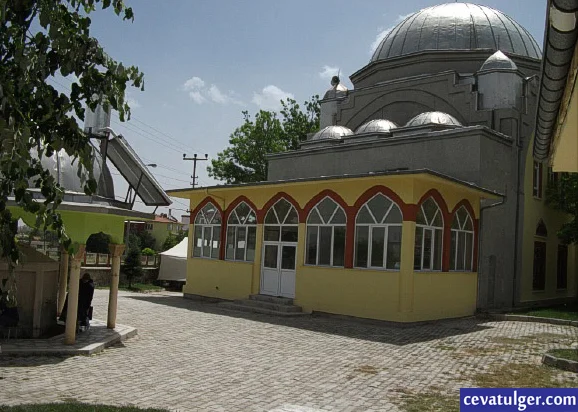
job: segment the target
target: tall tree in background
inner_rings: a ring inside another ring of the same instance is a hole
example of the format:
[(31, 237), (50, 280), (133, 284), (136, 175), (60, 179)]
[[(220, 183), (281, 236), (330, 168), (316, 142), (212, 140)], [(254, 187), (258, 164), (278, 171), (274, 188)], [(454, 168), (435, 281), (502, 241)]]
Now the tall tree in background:
[[(126, 85), (143, 88), (143, 76), (136, 67), (126, 67), (109, 57), (90, 32), (91, 19), (87, 16), (98, 8), (109, 9), (125, 20), (133, 20), (133, 10), (125, 6), (122, 0), (0, 0), (0, 237), (1, 257), (7, 257), (13, 269), (19, 257), (16, 241), (17, 223), (7, 206), (9, 196), (13, 196), (16, 205), (37, 216), (40, 228), (54, 230), (65, 247), (71, 246), (57, 208), (63, 198), (63, 190), (51, 175), (31, 153), (36, 151), (40, 157), (49, 157), (62, 148), (81, 164), (81, 173), (85, 178), (85, 192), (90, 195), (96, 191), (96, 183), (92, 173), (92, 147), (73, 116), (84, 120), (84, 104), (94, 110), (99, 102), (116, 110), (122, 122), (130, 113), (125, 100)], [(48, 82), (57, 75), (64, 76), (75, 75), (78, 80), (72, 82), (70, 94), (59, 92)], [(29, 181), (43, 194), (44, 200), (34, 200), (29, 190)]]
[(266, 180), (267, 176), (267, 162), (265, 156), (269, 153), (277, 153), (297, 149), (300, 142), (306, 140), (307, 134), (318, 131), (320, 110), (319, 101), (319, 96), (313, 96), (311, 100), (304, 103), (304, 111), (295, 100), (289, 98), (285, 101), (281, 101), (282, 107), (280, 111), (280, 117), (276, 112), (261, 110), (254, 116), (254, 121), (247, 111), (243, 111), (244, 123), (231, 134), (229, 142), (230, 146), (218, 154), (217, 159), (212, 160), (208, 170), (210, 176), (229, 184), (233, 183), (256, 182)]

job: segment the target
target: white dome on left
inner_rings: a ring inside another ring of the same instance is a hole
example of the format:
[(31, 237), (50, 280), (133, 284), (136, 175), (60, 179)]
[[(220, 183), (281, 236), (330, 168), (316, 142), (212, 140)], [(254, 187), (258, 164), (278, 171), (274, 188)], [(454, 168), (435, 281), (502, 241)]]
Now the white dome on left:
[(314, 141), (326, 139), (340, 139), (346, 136), (353, 135), (353, 131), (347, 127), (341, 126), (333, 125), (331, 126), (327, 126), (316, 133), (312, 136), (311, 141)]

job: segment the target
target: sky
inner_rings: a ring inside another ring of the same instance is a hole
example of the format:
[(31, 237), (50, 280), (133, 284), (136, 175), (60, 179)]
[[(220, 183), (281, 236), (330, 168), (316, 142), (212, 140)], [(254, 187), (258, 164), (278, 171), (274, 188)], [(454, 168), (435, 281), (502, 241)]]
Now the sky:
[[(353, 87), (347, 77), (367, 64), (380, 38), (406, 16), (423, 8), (438, 4), (441, 0), (300, 0), (282, 1), (260, 0), (243, 1), (203, 0), (126, 0), (135, 13), (134, 22), (123, 21), (109, 10), (93, 12), (91, 34), (98, 39), (110, 56), (128, 65), (136, 65), (145, 74), (145, 90), (128, 89), (128, 101), (132, 108), (132, 120), (122, 125), (114, 114), (111, 127), (126, 138), (145, 163), (156, 163), (157, 167), (151, 170), (165, 190), (191, 187), (192, 162), (182, 160), (183, 154), (214, 157), (228, 145), (229, 136), (242, 122), (242, 110), (252, 114), (261, 109), (278, 109), (280, 98), (293, 97), (300, 103), (316, 94), (323, 95), (329, 86), (329, 79), (339, 71), (346, 86)], [(477, 3), (498, 9), (511, 17), (527, 29), (542, 46), (547, 0), (478, 0)], [(199, 162), (197, 168), (198, 184), (202, 186), (220, 184), (206, 173), (207, 162)], [(188, 203), (182, 199), (175, 199), (170, 208), (176, 218), (186, 213)], [(114, 170), (116, 196), (124, 198), (128, 186)], [(137, 201), (135, 208), (144, 211), (153, 211)], [(158, 212), (167, 213), (167, 208), (159, 208)]]

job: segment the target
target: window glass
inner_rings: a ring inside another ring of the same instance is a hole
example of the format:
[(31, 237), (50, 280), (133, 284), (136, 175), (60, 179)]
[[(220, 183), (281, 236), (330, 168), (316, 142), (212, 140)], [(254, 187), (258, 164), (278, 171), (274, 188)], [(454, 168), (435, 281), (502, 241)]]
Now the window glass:
[(372, 244), (371, 251), (371, 267), (383, 267), (384, 252), (385, 242), (385, 227), (380, 226), (380, 227), (372, 227), (371, 244)]
[(279, 241), (280, 239), (280, 226), (265, 226), (264, 229), (264, 237), (265, 241)]
[(272, 207), (267, 213), (265, 219), (265, 223), (270, 224), (278, 224), (279, 222), (275, 213), (275, 212)]
[(254, 261), (256, 244), (256, 227), (254, 226), (249, 226), (247, 229), (247, 249), (246, 260), (249, 261)]
[(317, 260), (317, 246), (318, 226), (312, 226), (307, 228), (307, 235), (306, 258), (306, 263), (312, 265), (316, 265), (317, 263), (316, 258)]
[(385, 223), (396, 223), (401, 224), (403, 219), (402, 216), (401, 212), (398, 206), (394, 204), (391, 208), (385, 220)]
[(212, 227), (210, 226), (204, 226), (203, 229), (203, 235), (202, 252), (202, 256), (205, 257), (211, 257), (211, 239)]
[(341, 227), (338, 226), (334, 227), (333, 252), (333, 266), (344, 266), (345, 247), (346, 229), (344, 226)]
[(307, 222), (309, 224), (321, 224), (323, 223), (316, 208), (313, 208), (308, 217)]
[(296, 226), (282, 226), (281, 229), (281, 241), (284, 242), (297, 242), (298, 240), (298, 227)]
[(331, 264), (330, 257), (331, 259), (331, 251), (332, 247), (331, 243), (332, 235), (332, 226), (319, 226), (319, 253), (318, 264), (328, 266)]
[(244, 260), (245, 258), (246, 240), (246, 227), (237, 227), (237, 233), (235, 247), (236, 245), (235, 258), (237, 260)]
[(356, 223), (361, 224), (371, 224), (376, 223), (374, 219), (370, 213), (369, 210), (365, 204), (364, 206), (362, 206), (358, 213), (356, 220)]
[(370, 199), (367, 204), (375, 219), (376, 223), (382, 223), (386, 214), (390, 207), (392, 202), (386, 198), (382, 195), (377, 195)]
[(202, 239), (202, 227), (200, 226), (195, 225), (194, 227), (193, 246), (193, 256), (196, 257), (200, 257), (201, 255), (201, 246), (203, 242)]
[(219, 256), (220, 240), (220, 226), (213, 226), (212, 228), (212, 232), (211, 253), (211, 257), (214, 258), (218, 258)]
[(429, 229), (424, 229), (424, 236), (423, 259), (423, 270), (430, 270), (432, 266), (432, 248), (433, 238), (432, 234), (433, 230)]
[(228, 227), (227, 230), (226, 256), (226, 259), (233, 259), (235, 254), (235, 247), (236, 241), (235, 237), (236, 233), (236, 227)]
[(295, 268), (295, 264), (296, 248), (295, 246), (283, 245), (282, 250), (281, 265), (281, 269), (292, 270), (296, 269)]
[(278, 250), (278, 245), (265, 245), (264, 252), (264, 267), (269, 268), (277, 268)]
[(465, 265), (464, 270), (468, 271), (472, 271), (473, 263), (472, 258), (473, 260), (473, 233), (465, 233), (466, 239), (465, 263)]
[(442, 255), (443, 231), (440, 229), (435, 229), (434, 249), (435, 253), (434, 260), (434, 265), (433, 269), (436, 270), (441, 270), (442, 268)]
[(402, 226), (388, 226), (388, 236), (386, 263), (386, 268), (389, 269), (400, 270), (401, 254), (401, 246)]
[(324, 223), (328, 223), (330, 221), (333, 214), (337, 206), (335, 202), (331, 199), (327, 197), (326, 197), (319, 203), (318, 203), (316, 207), (319, 211), (321, 218), (322, 218)]
[(414, 270), (421, 270), (422, 248), (423, 234), (424, 230), (423, 227), (416, 227), (415, 243), (414, 248)]
[(299, 224), (298, 215), (295, 208), (292, 207), (287, 216), (284, 223), (287, 224)]
[(244, 223), (247, 224), (257, 224), (257, 220), (256, 215), (254, 211), (251, 211), (246, 219)]
[(457, 259), (457, 263), (456, 270), (461, 271), (465, 270), (464, 269), (464, 264), (466, 245), (465, 232), (459, 230), (458, 235), (458, 242)]
[(369, 228), (366, 226), (356, 226), (356, 236), (355, 259), (355, 267), (367, 267), (368, 259), (368, 252), (369, 232)]
[(345, 213), (341, 207), (339, 207), (336, 211), (330, 223), (333, 224), (346, 224), (346, 217)]
[[(450, 269), (452, 270), (456, 270), (456, 258), (457, 240), (457, 236), (458, 232), (453, 230), (451, 232), (450, 253)], [(457, 221), (455, 220), (455, 218), (453, 222)]]
[(236, 210), (233, 210), (228, 219), (228, 223), (231, 224), (240, 224), (240, 222), (237, 215)]
[(277, 214), (280, 223), (283, 223), (289, 211), (292, 206), (288, 201), (284, 199), (280, 199), (274, 206), (274, 208)]

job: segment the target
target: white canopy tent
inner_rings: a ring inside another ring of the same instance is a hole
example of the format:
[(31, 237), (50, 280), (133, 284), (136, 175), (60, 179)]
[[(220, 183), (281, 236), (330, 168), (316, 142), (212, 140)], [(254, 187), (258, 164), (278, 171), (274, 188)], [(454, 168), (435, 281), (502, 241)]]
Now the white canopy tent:
[(159, 271), (158, 280), (177, 281), (186, 281), (187, 258), (188, 242), (188, 237), (185, 237), (181, 242), (172, 248), (161, 253), (161, 261)]

